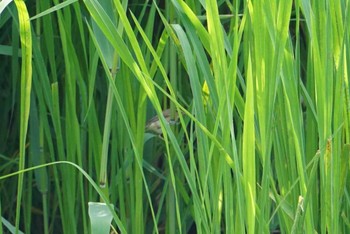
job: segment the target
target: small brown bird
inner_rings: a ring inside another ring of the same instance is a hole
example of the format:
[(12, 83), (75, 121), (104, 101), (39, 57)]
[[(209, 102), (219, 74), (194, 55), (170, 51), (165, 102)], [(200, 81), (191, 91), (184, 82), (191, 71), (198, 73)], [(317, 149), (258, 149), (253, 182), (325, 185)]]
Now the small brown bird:
[[(147, 132), (152, 132), (157, 134), (160, 135), (162, 134), (160, 121), (158, 117), (158, 115), (156, 115), (149, 120), (147, 121), (146, 126), (145, 128)], [(167, 109), (162, 112), (162, 113), (169, 125), (173, 125), (177, 123), (178, 123), (178, 121), (179, 117), (177, 112), (175, 112), (173, 118), (172, 118), (170, 109)]]

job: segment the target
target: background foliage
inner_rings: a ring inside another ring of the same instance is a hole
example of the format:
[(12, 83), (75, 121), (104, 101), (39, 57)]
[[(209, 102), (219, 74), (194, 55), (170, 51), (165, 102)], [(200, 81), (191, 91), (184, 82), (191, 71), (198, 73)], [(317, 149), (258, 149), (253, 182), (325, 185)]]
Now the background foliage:
[[(0, 208), (3, 224), (13, 225), (14, 232), (21, 230), (26, 233), (89, 233), (88, 203), (101, 201), (114, 205), (112, 228), (120, 233), (268, 233), (280, 231), (284, 233), (346, 233), (350, 232), (349, 162), (349, 86), (350, 52), (349, 0), (285, 1), (172, 0), (166, 1), (89, 0), (45, 1), (15, 0), (4, 8), (5, 1), (1, 1), (0, 30)], [(159, 118), (162, 134), (145, 131), (146, 121), (156, 114)], [(179, 116), (179, 124), (169, 125), (161, 113), (169, 108), (171, 117)]]

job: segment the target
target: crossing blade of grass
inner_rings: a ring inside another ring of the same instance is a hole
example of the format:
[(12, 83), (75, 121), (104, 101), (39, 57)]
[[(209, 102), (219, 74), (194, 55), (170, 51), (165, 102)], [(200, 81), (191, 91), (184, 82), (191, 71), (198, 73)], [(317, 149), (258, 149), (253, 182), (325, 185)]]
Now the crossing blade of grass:
[(30, 18), (30, 20), (33, 20), (44, 16), (47, 15), (51, 14), (51, 13), (59, 10), (66, 7), (67, 6), (75, 2), (77, 2), (77, 0), (68, 0), (66, 1), (56, 5), (55, 6), (48, 9), (42, 12), (41, 13)]
[[(11, 233), (15, 233), (16, 231), (16, 227), (14, 226), (4, 218), (2, 217), (1, 216), (1, 221), (3, 225), (0, 225), (2, 226), (4, 225)], [(23, 232), (19, 230), (18, 231), (19, 234), (23, 234)], [(2, 231), (2, 227), (1, 227), (0, 232), (0, 233), (4, 233)]]

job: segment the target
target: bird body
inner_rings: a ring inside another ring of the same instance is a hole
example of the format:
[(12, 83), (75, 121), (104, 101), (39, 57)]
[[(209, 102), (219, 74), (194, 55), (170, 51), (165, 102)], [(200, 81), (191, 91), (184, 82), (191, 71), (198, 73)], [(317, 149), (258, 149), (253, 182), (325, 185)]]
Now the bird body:
[[(146, 126), (145, 128), (147, 132), (151, 132), (159, 134), (159, 135), (162, 134), (160, 121), (158, 115), (156, 115), (149, 120), (147, 121)], [(162, 113), (168, 124), (172, 125), (177, 123), (179, 117), (177, 112), (175, 112), (173, 118), (172, 118), (170, 109), (167, 109), (162, 112)]]

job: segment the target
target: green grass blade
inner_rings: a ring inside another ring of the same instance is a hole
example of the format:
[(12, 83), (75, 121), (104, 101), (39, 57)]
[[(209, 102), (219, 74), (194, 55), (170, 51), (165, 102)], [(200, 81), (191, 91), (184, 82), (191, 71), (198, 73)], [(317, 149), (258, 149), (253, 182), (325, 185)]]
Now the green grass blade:
[[(24, 1), (15, 1), (18, 13), (19, 21), (20, 33), (22, 52), (21, 82), (21, 93), (20, 130), (20, 151), (19, 166), (19, 170), (23, 169), (25, 165), (25, 149), (27, 133), (29, 116), (30, 108), (30, 98), (32, 79), (32, 41), (31, 30), (28, 12)], [(23, 185), (23, 175), (19, 175), (18, 180), (17, 205), (16, 208), (16, 219), (15, 226), (16, 228), (15, 233), (18, 233), (19, 224), (20, 220)]]

